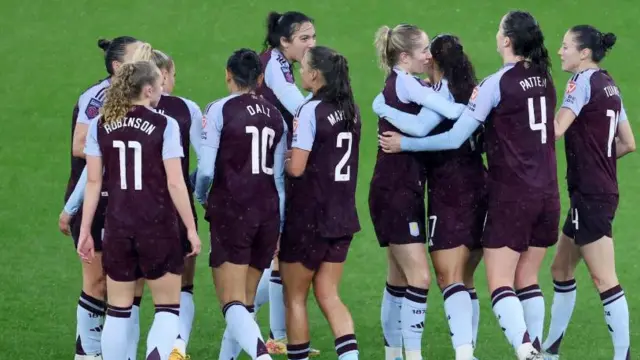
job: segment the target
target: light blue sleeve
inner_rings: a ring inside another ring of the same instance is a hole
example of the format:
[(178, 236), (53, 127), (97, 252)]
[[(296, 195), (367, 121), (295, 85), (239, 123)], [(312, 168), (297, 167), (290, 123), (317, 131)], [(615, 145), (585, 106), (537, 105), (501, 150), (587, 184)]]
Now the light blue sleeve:
[(181, 143), (181, 138), (179, 126), (176, 120), (169, 116), (165, 116), (167, 119), (167, 125), (163, 134), (163, 143), (162, 152), (163, 160), (166, 160), (174, 158), (180, 158), (184, 157), (184, 152)]
[(85, 146), (84, 151), (85, 155), (90, 156), (101, 157), (101, 153), (97, 137), (98, 124), (100, 117), (99, 117), (91, 121), (86, 138)]
[[(200, 108), (195, 102), (185, 99), (185, 100), (189, 107), (191, 116), (190, 137), (190, 142), (193, 149), (197, 157), (199, 157), (201, 137), (202, 127), (202, 122), (203, 116), (202, 112)], [(187, 149), (184, 150), (187, 151)]]
[(429, 137), (418, 138), (402, 137), (401, 142), (401, 150), (406, 151), (429, 151), (450, 150), (459, 148), (465, 141), (469, 139), (475, 130), (479, 127), (481, 123), (470, 115), (465, 113), (460, 118), (449, 131)]
[(619, 117), (619, 121), (618, 122), (620, 123), (628, 121), (627, 115), (623, 103), (621, 103), (621, 109)]
[(439, 114), (427, 108), (423, 107), (418, 115), (413, 115), (399, 110), (387, 105), (385, 102), (383, 94), (381, 93), (374, 99), (373, 106), (373, 110), (378, 116), (383, 117), (402, 132), (410, 136), (421, 137), (425, 136), (439, 124), (445, 119)]
[(223, 126), (223, 107), (226, 101), (220, 100), (209, 107), (205, 117), (204, 124), (201, 135), (201, 139), (200, 156), (198, 160), (198, 165), (196, 173), (195, 190), (195, 198), (203, 205), (206, 201), (211, 184), (214, 178), (216, 158), (220, 142), (221, 133)]
[(462, 116), (468, 115), (483, 124), (491, 112), (501, 101), (500, 82), (503, 72), (503, 70), (488, 77), (478, 86), (474, 90), (469, 100), (467, 108)]
[(294, 130), (291, 148), (297, 148), (308, 151), (311, 151), (314, 142), (316, 130), (316, 122), (315, 111), (318, 101), (311, 101), (313, 102), (306, 103), (300, 110), (297, 120), (297, 126), (294, 126)]
[(282, 232), (285, 219), (285, 187), (284, 180), (285, 164), (285, 159), (287, 148), (287, 137), (288, 129), (286, 123), (283, 119), (284, 131), (280, 141), (277, 145), (274, 156), (274, 179), (279, 198), (280, 222), (280, 232)]
[(449, 119), (457, 119), (465, 109), (465, 105), (456, 103), (449, 100), (436, 92), (431, 88), (423, 85), (415, 78), (406, 74), (398, 74), (396, 82), (396, 89), (398, 97), (402, 100), (416, 103), (436, 112)]
[(590, 76), (579, 76), (576, 82), (571, 79), (568, 81), (561, 107), (570, 109), (577, 117), (585, 105), (589, 102), (591, 93), (590, 82)]
[(87, 180), (87, 170), (86, 166), (85, 166), (77, 183), (74, 189), (66, 203), (64, 207), (64, 211), (68, 214), (72, 216), (76, 214), (81, 207), (83, 202), (84, 196), (84, 191), (86, 186)]

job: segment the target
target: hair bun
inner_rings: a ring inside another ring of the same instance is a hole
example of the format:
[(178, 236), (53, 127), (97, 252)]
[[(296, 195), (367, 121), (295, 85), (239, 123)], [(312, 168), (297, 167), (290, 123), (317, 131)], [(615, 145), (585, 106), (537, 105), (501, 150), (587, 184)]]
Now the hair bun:
[(607, 50), (611, 48), (615, 45), (617, 38), (615, 34), (611, 33), (606, 33), (602, 35), (602, 44), (604, 49)]
[(97, 43), (98, 47), (99, 47), (104, 51), (106, 51), (109, 47), (111, 44), (111, 40), (103, 39), (99, 39)]

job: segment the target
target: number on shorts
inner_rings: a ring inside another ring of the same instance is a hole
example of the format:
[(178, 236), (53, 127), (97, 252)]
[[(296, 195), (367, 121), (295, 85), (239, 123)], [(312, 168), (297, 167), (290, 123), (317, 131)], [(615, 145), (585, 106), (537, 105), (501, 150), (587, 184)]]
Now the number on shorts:
[(437, 216), (436, 215), (432, 215), (428, 217), (428, 224), (429, 228), (428, 235), (429, 239), (433, 239), (435, 232), (437, 220)]
[(350, 166), (346, 166), (346, 170), (343, 174), (343, 170), (346, 164), (349, 159), (351, 154), (352, 148), (353, 137), (351, 132), (340, 132), (337, 137), (337, 148), (342, 148), (345, 140), (347, 141), (347, 149), (344, 155), (338, 163), (335, 169), (334, 181), (338, 182), (349, 181), (350, 179)]
[(540, 97), (541, 115), (541, 122), (536, 122), (534, 106), (534, 98), (528, 98), (528, 103), (529, 125), (531, 130), (536, 131), (540, 131), (541, 141), (542, 144), (546, 144), (547, 140), (546, 123), (547, 123), (546, 106), (546, 97)]
[(612, 158), (612, 148), (615, 137), (617, 127), (619, 120), (619, 112), (612, 110), (607, 110), (607, 116), (610, 118), (609, 131), (607, 146), (607, 156)]
[(127, 189), (126, 162), (126, 149), (127, 147), (134, 150), (134, 190), (142, 190), (142, 147), (140, 143), (136, 141), (128, 141), (126, 147), (124, 141), (114, 140), (113, 143), (113, 147), (119, 149), (119, 161), (120, 173), (121, 189), (125, 190)]
[(245, 129), (247, 134), (251, 134), (252, 138), (251, 152), (252, 168), (252, 174), (259, 174), (261, 169), (264, 174), (273, 175), (273, 168), (268, 167), (266, 162), (267, 158), (267, 151), (272, 148), (275, 135), (275, 131), (268, 127), (263, 127), (262, 132), (255, 126), (246, 126)]
[(579, 230), (579, 216), (578, 209), (574, 208), (572, 208), (570, 209), (571, 213), (571, 220), (574, 226), (575, 230)]

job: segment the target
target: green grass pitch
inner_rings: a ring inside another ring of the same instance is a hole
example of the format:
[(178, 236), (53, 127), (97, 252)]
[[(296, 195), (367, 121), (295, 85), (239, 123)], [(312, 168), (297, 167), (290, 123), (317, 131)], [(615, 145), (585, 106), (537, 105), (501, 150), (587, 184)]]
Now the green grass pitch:
[[(234, 49), (245, 47), (260, 48), (264, 33), (264, 20), (269, 10), (300, 10), (315, 18), (319, 44), (328, 45), (345, 54), (350, 63), (354, 92), (363, 113), (358, 204), (363, 229), (355, 238), (346, 266), (341, 294), (353, 313), (362, 359), (384, 359), (379, 316), (385, 269), (385, 254), (377, 245), (368, 212), (367, 193), (376, 153), (376, 119), (369, 108), (372, 100), (380, 90), (385, 76), (377, 69), (372, 37), (379, 25), (409, 22), (422, 26), (432, 36), (442, 31), (460, 35), (481, 79), (501, 66), (494, 39), (500, 16), (519, 3), (507, 1), (397, 2), (374, 0), (328, 0), (313, 2), (236, 0), (231, 2), (183, 0), (137, 1), (36, 0), (28, 1), (7, 0), (0, 3), (0, 78), (0, 227), (2, 247), (0, 254), (0, 350), (2, 359), (72, 359), (74, 347), (75, 310), (81, 283), (79, 260), (69, 239), (59, 233), (56, 226), (69, 171), (70, 119), (72, 108), (82, 90), (106, 75), (100, 51), (95, 45), (98, 38), (132, 34), (175, 57), (178, 75), (176, 94), (192, 99), (204, 108), (208, 102), (226, 95), (223, 72), (226, 59)], [(611, 71), (625, 98), (626, 109), (633, 125), (640, 112), (637, 67), (638, 50), (637, 25), (640, 9), (634, 0), (541, 1), (521, 3), (541, 22), (555, 66), (554, 77), (560, 97), (569, 75), (561, 73), (556, 52), (567, 27), (584, 22), (618, 34), (618, 43), (602, 65)], [(640, 273), (636, 206), (640, 200), (640, 157), (633, 153), (619, 162), (621, 199), (615, 227), (618, 272), (630, 303), (632, 344), (640, 340), (637, 325), (640, 321)], [(575, 313), (563, 346), (563, 359), (611, 359), (612, 349), (599, 298), (583, 265), (578, 270), (579, 294)], [(196, 316), (190, 348), (192, 359), (216, 359), (224, 324), (214, 293), (205, 247), (199, 261), (195, 290)], [(482, 266), (477, 274), (477, 286), (482, 308), (477, 356), (481, 359), (513, 359), (513, 354), (492, 313)], [(453, 358), (441, 297), (433, 282), (423, 342), (426, 359)], [(335, 358), (332, 335), (318, 308), (311, 305), (312, 344), (323, 351), (323, 358)], [(541, 273), (541, 285), (546, 295), (548, 315), (553, 292), (549, 272), (552, 249)], [(149, 295), (143, 300), (141, 355), (153, 311)], [(559, 176), (564, 179), (564, 154), (559, 143)], [(258, 316), (266, 335), (268, 315), (264, 309)], [(563, 217), (567, 208), (566, 192), (562, 183)], [(201, 237), (206, 244), (207, 232), (202, 226)]]

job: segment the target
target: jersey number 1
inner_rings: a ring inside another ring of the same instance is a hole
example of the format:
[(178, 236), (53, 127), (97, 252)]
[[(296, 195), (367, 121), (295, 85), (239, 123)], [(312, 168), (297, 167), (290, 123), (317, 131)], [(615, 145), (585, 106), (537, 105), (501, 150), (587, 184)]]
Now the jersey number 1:
[(134, 190), (142, 190), (142, 147), (140, 143), (136, 141), (128, 141), (126, 146), (123, 141), (115, 140), (113, 142), (113, 148), (117, 148), (119, 151), (119, 161), (120, 175), (121, 189), (126, 190), (127, 188), (126, 149), (127, 147), (134, 150)]
[[(263, 128), (262, 132), (255, 126), (246, 126), (245, 129), (247, 134), (251, 134), (252, 137), (251, 150), (252, 174), (259, 174), (261, 169), (264, 174), (273, 175), (273, 168), (268, 167), (266, 162), (267, 158), (267, 151), (272, 148), (275, 136), (275, 131), (268, 127)], [(260, 142), (262, 146), (260, 148)]]
[(540, 100), (540, 104), (541, 122), (536, 122), (534, 104), (534, 98), (528, 98), (528, 105), (529, 125), (531, 130), (541, 132), (541, 143), (546, 145), (547, 139), (547, 135), (546, 126), (547, 120), (546, 101), (546, 97), (543, 96), (539, 98)]

